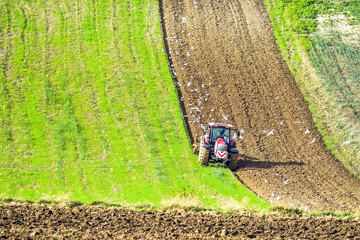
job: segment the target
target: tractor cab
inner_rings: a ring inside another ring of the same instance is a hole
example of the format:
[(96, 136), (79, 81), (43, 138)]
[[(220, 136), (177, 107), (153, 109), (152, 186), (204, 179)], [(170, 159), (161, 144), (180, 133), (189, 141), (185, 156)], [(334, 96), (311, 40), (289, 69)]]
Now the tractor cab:
[(228, 144), (230, 140), (230, 129), (225, 127), (219, 126), (215, 127), (210, 127), (209, 135), (210, 141), (210, 142), (215, 143), (219, 137), (220, 138), (221, 138)]
[(218, 123), (210, 122), (205, 135), (204, 139), (207, 144), (209, 144), (213, 145), (219, 139), (217, 138), (222, 138), (225, 142), (227, 144), (233, 145), (229, 143), (231, 143), (231, 134), (230, 134), (233, 127), (232, 125), (223, 123)]

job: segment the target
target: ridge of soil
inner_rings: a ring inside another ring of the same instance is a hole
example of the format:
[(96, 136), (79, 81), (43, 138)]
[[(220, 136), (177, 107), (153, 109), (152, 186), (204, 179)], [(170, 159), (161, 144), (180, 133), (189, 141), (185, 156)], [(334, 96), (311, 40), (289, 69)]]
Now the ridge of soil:
[(205, 239), (213, 238), (220, 239), (250, 239), (254, 238), (267, 239), (300, 239), (343, 239), (347, 238), (360, 239), (360, 225), (358, 219), (338, 219), (330, 217), (311, 217), (305, 218), (295, 217), (263, 216), (256, 214), (221, 214), (212, 212), (192, 213), (181, 211), (151, 211), (83, 206), (71, 208), (67, 207), (30, 204), (12, 204), (0, 205), (0, 239), (77, 239), (81, 238), (90, 239)]
[(277, 205), (288, 207), (293, 206), (311, 211), (343, 211), (360, 212), (360, 180), (349, 172), (330, 152), (315, 125), (307, 103), (281, 54), (274, 35), (272, 24), (262, 0), (219, 0), (215, 1), (207, 0), (198, 1), (194, 0), (159, 0), (167, 51), (174, 79), (179, 88), (180, 98), (191, 139), (198, 138), (203, 133), (201, 124), (205, 126), (211, 121), (231, 123), (238, 129), (242, 129), (242, 139), (237, 139), (237, 145), (241, 153), (238, 169), (235, 173), (239, 180), (262, 198)]

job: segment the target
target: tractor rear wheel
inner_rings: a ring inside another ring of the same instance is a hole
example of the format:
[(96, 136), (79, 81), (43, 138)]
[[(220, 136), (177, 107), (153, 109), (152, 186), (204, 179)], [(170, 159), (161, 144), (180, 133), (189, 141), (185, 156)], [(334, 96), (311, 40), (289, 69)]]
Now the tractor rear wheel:
[(229, 159), (229, 166), (230, 170), (234, 171), (235, 170), (237, 169), (238, 159), (239, 154), (237, 153), (231, 153), (231, 155)]
[(207, 166), (209, 161), (209, 157), (210, 149), (204, 148), (205, 147), (200, 147), (199, 156), (199, 161), (202, 166)]

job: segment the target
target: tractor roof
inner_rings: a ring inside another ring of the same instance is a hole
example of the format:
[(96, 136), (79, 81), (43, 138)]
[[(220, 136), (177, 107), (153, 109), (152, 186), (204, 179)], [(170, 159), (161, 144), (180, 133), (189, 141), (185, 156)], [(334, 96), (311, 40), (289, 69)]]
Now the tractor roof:
[(209, 125), (211, 127), (216, 127), (214, 128), (218, 127), (222, 127), (228, 129), (232, 129), (233, 127), (231, 124), (221, 123), (210, 122)]

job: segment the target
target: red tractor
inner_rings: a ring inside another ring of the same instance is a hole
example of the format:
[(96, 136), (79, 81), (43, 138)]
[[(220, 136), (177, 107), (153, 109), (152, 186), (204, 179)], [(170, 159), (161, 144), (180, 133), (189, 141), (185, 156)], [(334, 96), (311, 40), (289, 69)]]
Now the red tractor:
[[(216, 162), (221, 162), (228, 165), (231, 170), (236, 170), (237, 166), (239, 151), (236, 147), (236, 143), (231, 137), (231, 131), (234, 130), (232, 125), (223, 123), (218, 123), (210, 122), (208, 127), (205, 128), (205, 136), (201, 136), (199, 144), (194, 143), (194, 152), (199, 152), (199, 162), (204, 166), (208, 165), (210, 159)], [(235, 134), (239, 135), (239, 131)]]

